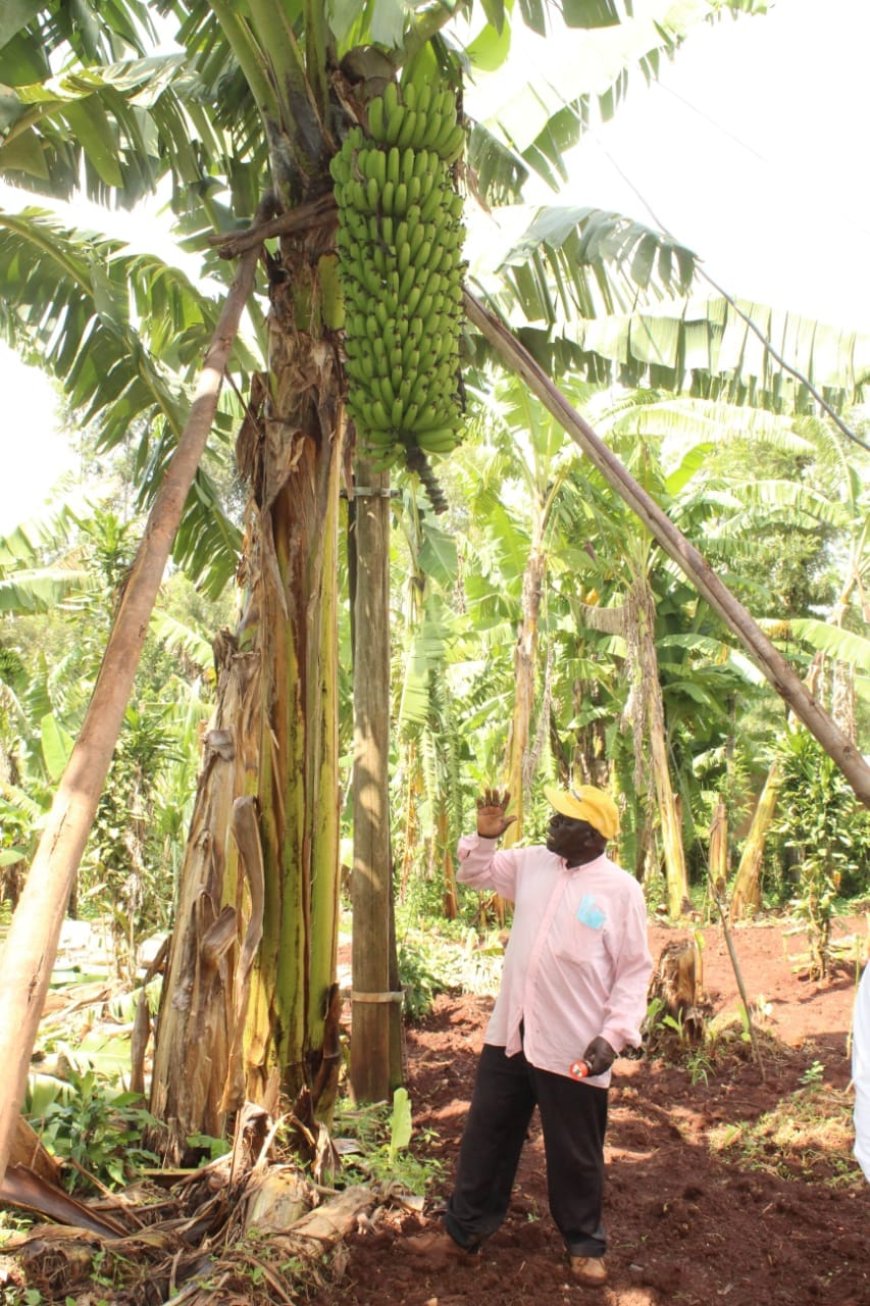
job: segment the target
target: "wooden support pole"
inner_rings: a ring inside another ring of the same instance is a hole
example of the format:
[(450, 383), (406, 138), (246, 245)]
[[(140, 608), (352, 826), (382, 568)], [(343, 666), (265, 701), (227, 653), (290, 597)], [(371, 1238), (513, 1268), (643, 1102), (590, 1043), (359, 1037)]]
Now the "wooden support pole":
[(0, 1184), (5, 1174), (36, 1035), (55, 958), (67, 902), (93, 822), (131, 692), (155, 602), (186, 500), (211, 430), (223, 378), (245, 304), (252, 292), (259, 248), (249, 251), (240, 263), (207, 352), (187, 422), (167, 468), (122, 594), (84, 723), (63, 773), (0, 958), (0, 1067)]
[(392, 881), (389, 810), (389, 685), (390, 667), (389, 594), (389, 544), (390, 522), (389, 473), (376, 471), (370, 462), (360, 458), (356, 461), (353, 522), (355, 570), (353, 642), (354, 724), (353, 819), (354, 837), (352, 884), (353, 922), (352, 953), (352, 1011), (350, 1079), (356, 1101), (381, 1101), (389, 1098), (391, 1023), (401, 996), (390, 983)]

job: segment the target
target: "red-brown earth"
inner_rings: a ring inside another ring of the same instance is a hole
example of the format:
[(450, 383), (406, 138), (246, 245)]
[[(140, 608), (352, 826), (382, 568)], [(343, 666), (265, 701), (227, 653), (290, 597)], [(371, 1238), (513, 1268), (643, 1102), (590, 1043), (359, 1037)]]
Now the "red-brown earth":
[[(439, 1227), (437, 1210), (447, 1195), (491, 998), (441, 994), (428, 1018), (408, 1032), (408, 1087), (413, 1107), (417, 1155), (439, 1159), (445, 1170), (422, 1215), (389, 1210), (370, 1229), (351, 1236), (348, 1262), (316, 1298), (316, 1306), (455, 1306), (466, 1302), (497, 1306), (540, 1306), (587, 1301), (607, 1306), (813, 1305), (870, 1306), (870, 1190), (851, 1158), (849, 1037), (857, 964), (844, 959), (824, 983), (807, 979), (794, 962), (806, 942), (777, 922), (742, 927), (733, 933), (747, 997), (767, 1010), (759, 1040), (764, 1077), (735, 1023), (710, 1058), (618, 1060), (610, 1100), (605, 1217), (609, 1240), (609, 1283), (604, 1289), (585, 1289), (569, 1281), (558, 1234), (549, 1217), (541, 1136), (535, 1119), (522, 1158), (509, 1219), (468, 1264), (427, 1267), (405, 1251), (407, 1236)], [(704, 987), (716, 1013), (738, 1012), (739, 992), (721, 928), (704, 929)], [(866, 920), (837, 920), (834, 934), (867, 938)], [(650, 928), (654, 957), (680, 934), (659, 925)]]

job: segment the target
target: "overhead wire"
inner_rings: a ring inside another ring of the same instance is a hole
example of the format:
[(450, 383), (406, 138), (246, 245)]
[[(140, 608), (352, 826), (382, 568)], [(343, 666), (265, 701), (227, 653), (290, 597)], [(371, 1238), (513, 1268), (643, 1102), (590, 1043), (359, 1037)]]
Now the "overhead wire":
[[(854, 432), (824, 397), (815, 385), (798, 369), (787, 361), (749, 314), (739, 306), (734, 297), (707, 272), (697, 260), (695, 264), (696, 273), (714, 289), (731, 307), (763, 344), (770, 355), (788, 373), (805, 386), (820, 407), (830, 418), (845, 437), (870, 454), (870, 445)], [(660, 233), (675, 241), (676, 237), (660, 219), (644, 195), (596, 134), (595, 139), (601, 151), (624, 182), (632, 191), (650, 216)]]
[[(650, 91), (662, 91), (683, 105), (704, 121), (708, 123), (746, 152), (752, 156), (768, 170), (775, 170), (784, 174), (786, 170), (781, 161), (774, 157), (763, 154), (719, 120), (695, 104), (691, 100), (662, 81), (656, 81), (650, 85)], [(870, 236), (870, 228), (852, 220), (847, 214), (843, 216), (841, 204), (837, 209), (839, 223), (845, 223), (863, 235)], [(806, 196), (802, 196), (801, 202), (804, 207), (808, 201)], [(789, 184), (793, 186), (793, 178), (789, 178)]]

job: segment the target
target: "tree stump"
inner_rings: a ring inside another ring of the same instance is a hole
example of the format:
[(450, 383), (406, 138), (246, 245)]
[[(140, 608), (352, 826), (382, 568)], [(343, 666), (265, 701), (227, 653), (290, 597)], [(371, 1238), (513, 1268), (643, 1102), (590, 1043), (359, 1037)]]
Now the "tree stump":
[(649, 988), (649, 1003), (644, 1035), (648, 1048), (659, 1048), (662, 1044), (676, 1039), (683, 1045), (696, 1045), (703, 1041), (706, 1023), (711, 1007), (703, 992), (703, 968), (700, 948), (693, 939), (681, 939), (666, 945), (662, 951)]

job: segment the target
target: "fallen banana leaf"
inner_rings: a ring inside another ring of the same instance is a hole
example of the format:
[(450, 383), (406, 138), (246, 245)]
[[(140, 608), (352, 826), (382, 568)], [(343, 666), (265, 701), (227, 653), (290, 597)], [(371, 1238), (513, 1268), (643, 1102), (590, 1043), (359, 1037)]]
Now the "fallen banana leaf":
[(60, 1166), (54, 1157), (46, 1150), (37, 1134), (29, 1123), (23, 1116), (19, 1116), (13, 1137), (10, 1155), (10, 1165), (23, 1166), (51, 1183), (56, 1184), (59, 1176)]
[(272, 1167), (248, 1185), (249, 1197), (245, 1221), (245, 1229), (255, 1228), (261, 1232), (285, 1231), (309, 1210), (311, 1189), (296, 1169)]
[(11, 1234), (5, 1238), (3, 1245), (3, 1253), (17, 1253), (23, 1250), (55, 1243), (59, 1245), (80, 1243), (89, 1247), (100, 1247), (102, 1235), (78, 1228), (52, 1224), (50, 1225), (33, 1225), (27, 1230)]
[(25, 1165), (9, 1166), (0, 1187), (0, 1203), (6, 1203), (27, 1209), (55, 1220), (59, 1223), (90, 1231), (105, 1237), (113, 1238), (125, 1235), (129, 1232), (122, 1224), (105, 1214), (100, 1216)]
[(357, 1218), (375, 1205), (376, 1196), (370, 1187), (354, 1186), (343, 1191), (339, 1195), (295, 1222), (287, 1232), (296, 1237), (310, 1238), (325, 1242), (334, 1242), (356, 1227)]
[(51, 991), (47, 994), (43, 1010), (43, 1018), (47, 1024), (61, 1024), (71, 1015), (87, 1006), (100, 1005), (109, 1001), (116, 993), (116, 986), (108, 983), (103, 977), (89, 982), (66, 986), (61, 989)]

